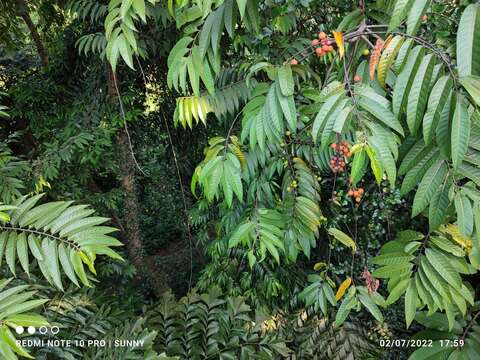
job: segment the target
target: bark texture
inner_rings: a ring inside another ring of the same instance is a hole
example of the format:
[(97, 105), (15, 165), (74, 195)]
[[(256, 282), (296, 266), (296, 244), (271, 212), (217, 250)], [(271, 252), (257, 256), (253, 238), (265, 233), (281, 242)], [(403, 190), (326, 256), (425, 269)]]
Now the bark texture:
[[(139, 221), (140, 211), (135, 176), (135, 163), (131, 153), (130, 146), (126, 129), (122, 128), (117, 135), (116, 143), (120, 167), (121, 177), (121, 185), (124, 192), (123, 230), (127, 238), (126, 244), (129, 259), (136, 268), (141, 278), (145, 279), (156, 296), (162, 295), (166, 290), (164, 276), (159, 276), (154, 270), (156, 267), (153, 258), (147, 258), (144, 253), (143, 244)], [(117, 89), (115, 86), (113, 69), (107, 64), (107, 97), (108, 101), (118, 101), (117, 96)]]
[(30, 32), (37, 49), (37, 51), (43, 66), (48, 66), (48, 55), (44, 45), (41, 39), (37, 29), (30, 16), (28, 12), (28, 7), (25, 0), (16, 0), (17, 5), (19, 14), (22, 18), (26, 24)]

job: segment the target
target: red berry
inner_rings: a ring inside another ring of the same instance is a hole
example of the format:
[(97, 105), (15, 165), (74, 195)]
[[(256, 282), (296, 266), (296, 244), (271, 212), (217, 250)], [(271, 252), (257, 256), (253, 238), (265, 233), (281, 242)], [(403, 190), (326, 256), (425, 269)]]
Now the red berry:
[(333, 143), (329, 146), (333, 149), (336, 149), (337, 145), (336, 143)]
[(333, 46), (329, 45), (328, 46), (328, 50), (329, 52), (333, 51)]
[(361, 198), (360, 197), (356, 197), (355, 200), (358, 204), (361, 200)]
[(322, 49), (324, 52), (328, 52), (329, 50), (329, 46), (328, 45), (324, 45), (323, 44)]
[(312, 39), (311, 45), (313, 46), (317, 46), (319, 44), (319, 40), (318, 39), (314, 39), (313, 41)]
[(353, 196), (354, 192), (351, 188), (349, 191), (348, 189), (348, 196), (351, 196), (349, 197)]
[(364, 189), (363, 188), (359, 188), (358, 191), (358, 192), (360, 196), (364, 194)]
[(354, 76), (354, 81), (357, 82), (361, 81), (361, 78), (358, 74)]
[(323, 56), (323, 51), (321, 47), (319, 47), (315, 49), (316, 54), (319, 56)]
[(298, 63), (299, 62), (295, 59), (292, 59), (290, 62), (291, 65), (297, 65)]
[(324, 33), (323, 31), (318, 34), (319, 39), (324, 40), (322, 39), (326, 39), (327, 36), (325, 32)]

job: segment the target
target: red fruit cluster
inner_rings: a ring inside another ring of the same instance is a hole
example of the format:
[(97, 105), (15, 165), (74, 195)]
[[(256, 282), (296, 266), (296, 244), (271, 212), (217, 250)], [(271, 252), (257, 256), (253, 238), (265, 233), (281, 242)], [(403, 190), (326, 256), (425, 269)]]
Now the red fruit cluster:
[(355, 189), (349, 189), (347, 195), (353, 198), (354, 198), (357, 203), (359, 203), (360, 202), (362, 197), (364, 193), (364, 189), (360, 187), (361, 188)]
[(330, 166), (332, 170), (334, 173), (343, 172), (345, 169), (345, 159), (342, 157), (337, 156), (333, 156), (330, 161)]
[(349, 143), (344, 140), (338, 143), (333, 143), (329, 146), (335, 151), (335, 155), (331, 158), (330, 163), (331, 168), (334, 173), (343, 172), (346, 164), (345, 159), (351, 156), (348, 144)]
[(323, 56), (330, 52), (334, 50), (333, 45), (332, 47), (333, 41), (329, 40), (325, 32), (321, 31), (318, 35), (318, 39), (316, 39), (312, 40), (312, 46), (316, 47), (315, 52), (319, 57)]
[(333, 143), (329, 146), (334, 150), (336, 150), (337, 153), (346, 157), (350, 157), (351, 155), (348, 142), (345, 140), (342, 141), (338, 143)]

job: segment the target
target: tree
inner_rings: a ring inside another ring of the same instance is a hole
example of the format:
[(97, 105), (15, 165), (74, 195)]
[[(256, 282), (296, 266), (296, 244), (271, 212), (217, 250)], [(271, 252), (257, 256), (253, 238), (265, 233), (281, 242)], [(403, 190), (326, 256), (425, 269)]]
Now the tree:
[[(427, 236), (406, 230), (396, 240), (387, 243), (371, 263), (383, 266), (371, 274), (366, 270), (367, 287), (350, 284), (335, 316), (340, 326), (352, 308), (366, 308), (379, 322), (384, 321), (380, 309), (404, 296), (406, 325), (410, 325), (417, 310), (427, 307), (430, 315), (442, 310), (446, 313), (449, 330), (453, 329), (456, 316), (463, 317), (473, 310), (475, 291), (461, 275), (476, 273), (480, 265), (478, 233), (478, 189), (476, 137), (480, 119), (478, 90), (480, 86), (478, 56), (480, 6), (471, 3), (462, 12), (455, 40), (450, 45), (456, 47), (456, 61), (419, 32), (431, 5), (429, 1), (396, 1), (382, 7), (366, 6), (348, 14), (331, 34), (321, 31), (316, 39), (286, 45), (279, 53), (274, 46), (265, 51), (256, 42), (243, 39), (241, 51), (226, 47), (238, 57), (221, 50), (225, 38), (237, 39), (243, 34), (258, 32), (260, 23), (275, 24), (282, 33), (294, 26), (288, 12), (270, 18), (268, 5), (260, 11), (258, 2), (225, 1), (220, 3), (183, 3), (169, 9), (184, 35), (170, 51), (168, 83), (184, 96), (178, 98), (174, 121), (186, 127), (206, 121), (206, 113), (215, 112), (223, 120), (217, 96), (225, 90), (216, 86), (214, 79), (222, 74), (222, 65), (245, 72), (245, 83), (251, 92), (226, 99), (224, 108), (233, 108), (228, 134), (210, 139), (205, 159), (198, 167), (193, 178), (192, 190), (199, 186), (207, 200), (219, 202), (225, 219), (235, 213), (237, 224), (223, 220), (220, 241), (232, 248), (239, 247), (251, 268), (271, 257), (276, 262), (296, 262), (300, 253), (309, 256), (323, 225), (317, 171), (331, 168), (335, 178), (345, 176), (354, 205), (361, 203), (364, 190), (357, 186), (369, 167), (379, 186), (384, 178), (393, 189), (401, 176), (401, 194), (413, 192), (412, 217), (425, 216), (428, 220)], [(336, 307), (328, 266), (305, 292), (308, 306), (315, 301), (326, 316), (328, 302)], [(355, 252), (359, 246), (355, 240), (341, 230), (333, 219), (326, 221), (329, 235)], [(114, 41), (125, 49), (120, 55), (131, 68), (130, 58), (137, 50), (119, 35)], [(387, 301), (379, 295), (374, 277), (389, 279)], [(320, 65), (330, 66), (323, 78), (315, 69)], [(471, 346), (457, 351), (476, 353), (475, 339)], [(316, 300), (308, 300), (314, 285)], [(115, 64), (117, 55), (112, 51), (109, 58)], [(114, 18), (106, 26), (108, 34)], [(294, 8), (291, 15), (301, 13)], [(370, 54), (369, 60), (361, 57)]]

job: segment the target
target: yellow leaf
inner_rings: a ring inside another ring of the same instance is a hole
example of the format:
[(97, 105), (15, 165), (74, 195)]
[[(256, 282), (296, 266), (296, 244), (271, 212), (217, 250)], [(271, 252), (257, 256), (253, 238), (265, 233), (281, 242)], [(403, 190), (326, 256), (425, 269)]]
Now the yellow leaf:
[(337, 31), (333, 31), (334, 38), (337, 45), (340, 57), (341, 58), (343, 58), (345, 51), (343, 39), (343, 35), (341, 32)]
[(316, 271), (317, 271), (321, 269), (327, 265), (323, 262), (318, 262), (314, 265), (313, 269)]
[(93, 260), (89, 257), (82, 251), (80, 251), (79, 254), (83, 262), (87, 265), (89, 269), (93, 274), (97, 275), (96, 270), (95, 271)]
[(343, 281), (341, 285), (339, 287), (335, 297), (338, 302), (344, 295), (350, 286), (352, 282), (352, 280), (349, 276), (347, 279)]
[(365, 148), (367, 154), (370, 160), (370, 165), (373, 172), (378, 185), (381, 183), (383, 175), (383, 170), (380, 163), (376, 157), (375, 151), (368, 145)]
[(460, 245), (461, 247), (465, 249), (467, 253), (471, 253), (470, 252), (472, 248), (472, 239), (464, 236), (461, 234), (459, 229), (457, 225), (453, 224), (448, 224), (448, 225), (441, 226), (440, 231), (450, 235), (453, 241)]
[(364, 145), (364, 143), (358, 143), (356, 144), (355, 144), (351, 147), (350, 152), (353, 155), (362, 149), (363, 149)]
[(354, 251), (356, 251), (356, 244), (354, 240), (349, 236), (340, 230), (335, 228), (328, 228), (328, 233), (343, 244), (349, 247)]
[(403, 37), (399, 36), (395, 36), (394, 38), (390, 38), (386, 41), (384, 46), (384, 50), (381, 56), (378, 64), (377, 73), (378, 80), (381, 86), (385, 88), (385, 83), (388, 71), (391, 65), (403, 42)]

